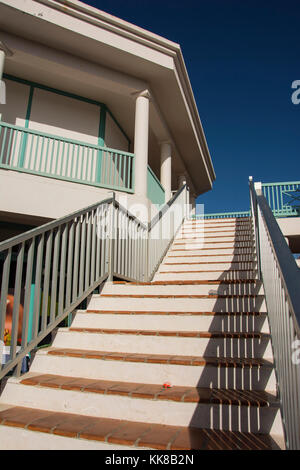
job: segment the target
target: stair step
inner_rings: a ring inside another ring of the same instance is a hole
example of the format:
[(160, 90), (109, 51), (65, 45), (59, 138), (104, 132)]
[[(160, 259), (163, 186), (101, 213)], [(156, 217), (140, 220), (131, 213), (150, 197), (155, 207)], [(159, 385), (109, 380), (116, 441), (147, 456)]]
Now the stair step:
[(98, 328), (115, 329), (117, 327), (121, 329), (148, 330), (157, 330), (178, 331), (182, 332), (189, 331), (210, 331), (208, 332), (220, 331), (232, 333), (257, 332), (269, 333), (269, 327), (266, 313), (248, 313), (244, 314), (240, 312), (236, 314), (208, 312), (151, 312), (138, 311), (134, 312), (128, 311), (96, 311), (94, 312), (78, 311), (72, 323), (72, 327), (85, 328)]
[(88, 310), (117, 310), (122, 304), (122, 310), (130, 310), (135, 311), (139, 310), (148, 311), (196, 311), (235, 312), (266, 311), (266, 307), (265, 300), (263, 295), (219, 295), (215, 294), (209, 295), (176, 295), (171, 295), (123, 295), (93, 295), (88, 304)]
[[(12, 407), (0, 412), (0, 418), (1, 428), (13, 427), (22, 429), (24, 435), (25, 429), (32, 439), (36, 438), (35, 434), (53, 434), (62, 438), (71, 437), (75, 440), (74, 446), (78, 445), (75, 441), (88, 440), (114, 445), (110, 447), (115, 449), (115, 445), (130, 447), (167, 450), (238, 449), (244, 450), (279, 449), (276, 443), (269, 435), (255, 435), (251, 433), (236, 433), (231, 431), (203, 430), (191, 427), (184, 427), (134, 422), (105, 418), (98, 418), (68, 413), (46, 411), (39, 409), (20, 407)], [(17, 448), (22, 448), (20, 442)]]
[(191, 299), (199, 299), (232, 298), (249, 298), (247, 297), (253, 298), (258, 296), (255, 294), (244, 294), (240, 295), (228, 294), (230, 295), (224, 294), (225, 295), (217, 294), (203, 294), (199, 295), (195, 294), (174, 294), (176, 293), (168, 294), (123, 294), (117, 293), (119, 294), (101, 294), (101, 298), (150, 298), (157, 299), (161, 298), (166, 299), (164, 298)]
[[(28, 373), (22, 380), (10, 379), (7, 385), (4, 398), (12, 405), (43, 409), (53, 411), (73, 413), (88, 416), (128, 420), (138, 422), (157, 423), (166, 425), (193, 426), (198, 428), (219, 429), (221, 421), (223, 430), (278, 434), (280, 430), (279, 409), (279, 402), (275, 395), (265, 392), (217, 389), (181, 386), (164, 387), (163, 384), (154, 384), (105, 380), (84, 379), (80, 377), (71, 377), (49, 374), (32, 374)], [(243, 424), (238, 418), (243, 415)]]
[(248, 255), (221, 254), (211, 254), (209, 255), (205, 253), (201, 253), (195, 256), (187, 253), (181, 254), (171, 254), (167, 253), (165, 260), (172, 261), (188, 261), (186, 262), (192, 261), (193, 258), (195, 262), (208, 262), (207, 258), (211, 259), (211, 262), (229, 263), (232, 262), (256, 262), (256, 257), (255, 253)]
[[(256, 264), (252, 263), (226, 263), (222, 264), (217, 262), (205, 263), (185, 263), (183, 264), (171, 262), (173, 263), (165, 263), (161, 265), (156, 275), (164, 273), (173, 273), (177, 274), (179, 272), (185, 273), (196, 272), (200, 273), (205, 272), (212, 270), (217, 271), (221, 271), (221, 273), (227, 273), (227, 271), (252, 271), (256, 269)], [(253, 280), (253, 274), (252, 277)]]
[(220, 226), (204, 226), (198, 225), (200, 226), (183, 227), (177, 234), (177, 236), (180, 236), (180, 234), (194, 234), (201, 233), (208, 234), (223, 233), (236, 235), (237, 234), (253, 234), (253, 227), (237, 228), (233, 225), (228, 225), (224, 230), (224, 227)]
[(248, 279), (242, 280), (208, 280), (182, 281), (163, 281), (141, 282), (115, 281), (113, 283), (113, 285), (140, 286), (164, 286), (177, 285), (175, 286), (183, 285), (187, 286), (188, 285), (209, 285), (232, 284), (247, 284), (249, 283), (251, 284), (259, 282), (255, 278), (251, 279)]
[(146, 330), (137, 330), (115, 329), (88, 328), (70, 327), (69, 331), (89, 333), (108, 334), (114, 334), (155, 336), (185, 337), (198, 338), (207, 338), (211, 339), (215, 338), (228, 339), (265, 339), (269, 339), (270, 335), (265, 333), (257, 332), (243, 332), (239, 333), (225, 332), (217, 332), (195, 331), (186, 331)]
[(92, 328), (75, 328), (61, 328), (59, 329), (52, 345), (55, 348), (74, 348), (88, 351), (101, 349), (117, 353), (121, 351), (127, 354), (137, 354), (176, 355), (179, 350), (181, 355), (194, 355), (196, 350), (197, 355), (205, 355), (206, 358), (216, 356), (230, 358), (263, 358), (268, 359), (272, 358), (272, 352), (270, 340), (270, 335), (263, 333), (211, 333), (191, 331), (180, 332), (180, 331), (135, 330), (127, 330)]
[(117, 352), (93, 350), (62, 348), (50, 348), (46, 354), (56, 356), (64, 356), (84, 358), (98, 359), (110, 361), (140, 362), (158, 364), (177, 364), (191, 366), (211, 366), (216, 367), (245, 368), (266, 367), (273, 368), (273, 363), (265, 359), (255, 358), (243, 358), (211, 357), (172, 355), (153, 354), (133, 353)]
[(254, 391), (232, 390), (195, 387), (177, 386), (164, 387), (162, 384), (152, 384), (128, 382), (83, 379), (79, 377), (69, 377), (51, 374), (34, 375), (30, 375), (20, 380), (20, 384), (32, 386), (38, 386), (42, 387), (93, 393), (134, 397), (144, 399), (173, 401), (185, 403), (198, 403), (228, 405), (235, 405), (260, 407), (279, 406), (279, 400), (274, 395), (264, 391)]
[(210, 256), (220, 256), (229, 255), (234, 256), (238, 255), (243, 256), (247, 255), (253, 257), (255, 254), (255, 249), (250, 247), (242, 248), (237, 247), (237, 248), (232, 247), (226, 248), (225, 247), (219, 248), (214, 247), (208, 248), (195, 248), (191, 247), (185, 248), (172, 248), (168, 251), (168, 256), (176, 255), (185, 256), (189, 255), (192, 256), (201, 256), (205, 255)]
[(257, 279), (257, 271), (251, 270), (228, 270), (224, 271), (218, 270), (204, 270), (190, 270), (185, 271), (181, 270), (177, 271), (161, 271), (156, 273), (154, 277), (155, 281), (166, 282), (170, 281), (179, 282), (191, 282), (201, 280), (210, 280), (214, 279), (219, 280), (219, 279), (226, 280), (246, 280), (249, 278)]
[(196, 386), (214, 388), (225, 388), (247, 390), (265, 390), (272, 392), (276, 390), (276, 381), (273, 364), (270, 360), (260, 359), (246, 359), (224, 358), (162, 354), (155, 354), (116, 352), (95, 350), (56, 348), (46, 348), (38, 351), (31, 365), (30, 372), (82, 377), (87, 378), (119, 381), (143, 383), (162, 384), (168, 381), (174, 385)]
[(85, 313), (112, 314), (139, 315), (143, 314), (152, 315), (167, 315), (190, 316), (199, 316), (197, 315), (204, 316), (202, 315), (209, 316), (229, 316), (234, 318), (237, 316), (266, 316), (266, 312), (259, 312), (255, 311), (251, 312), (235, 312), (201, 311), (165, 311), (167, 310), (162, 311), (140, 310), (118, 310), (113, 310), (91, 309), (87, 309)]
[(261, 281), (255, 279), (251, 280), (228, 280), (223, 282), (219, 280), (199, 281), (189, 282), (191, 281), (155, 281), (151, 283), (107, 283), (102, 291), (102, 296), (113, 295), (152, 295), (159, 296), (170, 295), (168, 296), (177, 295), (175, 296), (183, 295), (187, 296), (215, 294), (222, 295), (264, 295), (264, 290)]
[(210, 249), (235, 249), (245, 248), (254, 249), (254, 241), (238, 241), (234, 240), (230, 241), (208, 241), (204, 238), (199, 238), (196, 240), (191, 240), (187, 239), (184, 241), (175, 241), (172, 245), (171, 251), (178, 249), (205, 249), (203, 250)]

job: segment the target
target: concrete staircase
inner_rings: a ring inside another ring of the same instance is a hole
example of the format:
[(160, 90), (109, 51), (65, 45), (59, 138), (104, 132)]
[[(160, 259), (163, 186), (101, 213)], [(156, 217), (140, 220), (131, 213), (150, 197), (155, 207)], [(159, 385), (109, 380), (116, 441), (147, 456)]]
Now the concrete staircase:
[(70, 328), (60, 328), (51, 347), (39, 350), (28, 373), (19, 379), (9, 378), (0, 400), (0, 449), (166, 449), (170, 450), (201, 449), (283, 449), (283, 432), (278, 400), (276, 394), (276, 382), (263, 285), (257, 280), (256, 259), (251, 221), (245, 218), (185, 222), (151, 283), (131, 283), (121, 282), (107, 283), (100, 295), (92, 295), (86, 311), (77, 311)]

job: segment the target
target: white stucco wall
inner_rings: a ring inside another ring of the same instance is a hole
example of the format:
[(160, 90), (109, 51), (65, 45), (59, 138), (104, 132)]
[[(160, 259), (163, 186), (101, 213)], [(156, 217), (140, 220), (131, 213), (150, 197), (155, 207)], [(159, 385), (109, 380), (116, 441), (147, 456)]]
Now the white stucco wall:
[(288, 217), (286, 218), (278, 218), (276, 219), (279, 226), (284, 236), (288, 237), (289, 236), (300, 236), (300, 217)]
[(92, 104), (44, 90), (35, 88), (33, 97), (29, 128), (35, 130), (96, 145), (98, 144), (98, 135), (100, 115), (100, 107), (96, 105)]
[(3, 121), (10, 124), (19, 126), (24, 127), (25, 123), (29, 95), (30, 91), (30, 87), (26, 85), (8, 80), (5, 79), (6, 89), (6, 100), (8, 104), (4, 105), (0, 105), (0, 112)]
[(116, 124), (108, 112), (106, 116), (105, 137), (105, 144), (108, 148), (112, 148), (121, 150), (128, 151), (128, 141), (124, 135)]
[[(0, 169), (0, 212), (2, 211), (13, 215), (14, 213), (18, 214), (55, 219), (64, 216), (98, 202), (112, 195), (112, 191), (102, 188), (76, 183), (52, 179), (50, 178), (13, 171)], [(122, 205), (142, 220), (144, 221), (156, 214), (157, 210), (155, 206), (151, 207), (148, 199), (143, 200), (134, 194), (129, 194), (122, 192), (116, 192), (116, 197)]]

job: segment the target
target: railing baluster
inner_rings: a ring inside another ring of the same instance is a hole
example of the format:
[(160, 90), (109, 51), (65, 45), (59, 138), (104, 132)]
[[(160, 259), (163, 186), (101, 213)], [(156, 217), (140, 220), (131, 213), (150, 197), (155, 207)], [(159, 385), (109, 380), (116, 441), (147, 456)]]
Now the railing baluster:
[(10, 248), (4, 252), (4, 260), (3, 271), (1, 287), (0, 306), (0, 341), (3, 341), (4, 339), (5, 321), (6, 317), (7, 301), (9, 282), (10, 273), (11, 265), (12, 249)]
[(40, 310), (41, 300), (41, 283), (43, 264), (44, 237), (43, 233), (37, 240), (37, 258), (35, 269), (35, 283), (34, 298), (33, 317), (32, 334), (32, 338), (35, 339), (38, 333), (39, 329)]
[(0, 159), (1, 164), (3, 161), (3, 159), (5, 147), (6, 141), (7, 129), (5, 126), (3, 135), (2, 140), (2, 145)]
[(19, 334), (19, 313), (21, 290), (22, 282), (22, 278), (24, 258), (24, 242), (18, 248), (16, 272), (14, 294), (14, 302), (12, 318), (11, 342), (10, 351), (10, 360), (15, 358), (18, 339)]
[(54, 248), (52, 270), (51, 296), (50, 315), (50, 323), (52, 324), (55, 320), (57, 309), (57, 295), (58, 279), (59, 255), (61, 240), (61, 227), (58, 227), (54, 236)]
[(44, 330), (47, 325), (47, 320), (49, 300), (50, 273), (51, 267), (52, 241), (53, 243), (53, 232), (51, 231), (47, 234), (46, 245), (46, 253), (44, 273), (43, 293), (42, 310), (42, 320), (41, 329)]
[(31, 292), (32, 279), (34, 258), (35, 242), (35, 238), (29, 240), (29, 246), (27, 250), (27, 262), (25, 284), (24, 309), (23, 317), (22, 334), (22, 339), (21, 348), (25, 348), (27, 346), (28, 342), (29, 315), (30, 308)]
[(80, 243), (81, 227), (80, 218), (77, 218), (75, 222), (75, 239), (74, 254), (73, 275), (73, 280), (72, 299), (72, 303), (74, 302), (78, 294), (78, 290), (79, 270), (79, 261)]
[(67, 309), (70, 306), (71, 302), (71, 298), (72, 278), (72, 274), (74, 255), (74, 233), (75, 229), (74, 227), (74, 223), (73, 220), (70, 224), (69, 231), (68, 245), (67, 256), (67, 265), (66, 286), (65, 305)]
[(81, 236), (80, 255), (79, 276), (79, 296), (81, 296), (83, 292), (84, 288), (84, 274), (85, 258), (85, 254), (86, 234), (86, 219), (87, 215), (83, 216), (82, 215), (81, 226)]
[(87, 289), (90, 282), (90, 272), (91, 252), (91, 244), (92, 218), (92, 214), (88, 212), (87, 217), (87, 225), (86, 244), (85, 265), (85, 278), (84, 287), (85, 291)]
[(96, 223), (97, 219), (96, 215), (96, 211), (92, 211), (91, 216), (92, 231), (91, 252), (90, 274), (90, 283), (92, 284), (95, 282), (96, 278), (95, 272), (96, 266), (95, 268), (96, 248), (96, 232), (97, 228)]
[(61, 253), (60, 261), (59, 278), (59, 284), (58, 307), (58, 315), (59, 315), (63, 312), (65, 305), (65, 292), (66, 270), (66, 266), (67, 244), (69, 228), (69, 227), (67, 223), (62, 229)]

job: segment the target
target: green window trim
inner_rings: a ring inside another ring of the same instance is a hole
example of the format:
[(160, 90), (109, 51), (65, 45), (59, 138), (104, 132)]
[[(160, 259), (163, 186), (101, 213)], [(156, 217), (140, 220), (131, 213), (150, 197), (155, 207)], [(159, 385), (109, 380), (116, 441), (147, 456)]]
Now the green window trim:
[[(109, 109), (106, 104), (95, 100), (91, 99), (72, 93), (54, 88), (35, 82), (34, 82), (21, 78), (8, 74), (4, 73), (3, 76), (6, 80), (9, 80), (29, 86), (34, 89), (35, 88), (41, 89), (50, 92), (60, 95), (75, 99), (80, 101), (95, 105), (100, 107), (100, 116), (101, 114), (101, 110), (105, 109), (105, 113), (108, 112), (128, 142), (128, 153), (130, 149), (131, 142), (128, 136), (112, 113)], [(99, 133), (98, 138), (105, 138), (105, 121), (102, 129), (101, 126), (101, 121), (100, 119), (99, 128)], [(27, 111), (31, 105), (29, 100)]]
[[(32, 105), (34, 90), (34, 86), (31, 85), (30, 88), (26, 115), (24, 127), (27, 129), (29, 128), (29, 124), (31, 113)], [(21, 150), (20, 154), (20, 158), (19, 165), (21, 169), (24, 165), (24, 161), (26, 150), (28, 135), (24, 134), (22, 138)]]

